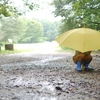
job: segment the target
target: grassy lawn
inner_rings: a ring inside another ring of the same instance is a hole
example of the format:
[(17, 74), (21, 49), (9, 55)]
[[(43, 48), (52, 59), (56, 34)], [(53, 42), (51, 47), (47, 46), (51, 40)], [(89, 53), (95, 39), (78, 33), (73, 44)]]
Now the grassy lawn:
[(26, 44), (14, 44), (14, 50), (5, 50), (5, 47), (1, 47), (0, 55), (1, 54), (11, 54), (15, 53), (28, 52), (50, 52), (54, 51), (59, 48), (58, 44), (57, 44), (54, 42), (46, 42), (44, 43), (40, 43)]
[[(1, 47), (0, 54), (12, 54), (16, 53), (29, 52), (33, 52), (36, 53), (34, 52), (38, 53), (36, 52), (41, 53), (48, 53), (48, 54), (56, 51), (59, 52), (76, 52), (74, 50), (67, 48), (68, 49), (62, 48), (60, 48), (58, 44), (54, 42), (46, 42), (44, 43), (40, 43), (26, 44), (14, 44), (14, 50), (5, 50), (5, 48), (3, 47)], [(99, 54), (100, 52), (100, 51), (94, 51), (91, 53), (95, 54)]]

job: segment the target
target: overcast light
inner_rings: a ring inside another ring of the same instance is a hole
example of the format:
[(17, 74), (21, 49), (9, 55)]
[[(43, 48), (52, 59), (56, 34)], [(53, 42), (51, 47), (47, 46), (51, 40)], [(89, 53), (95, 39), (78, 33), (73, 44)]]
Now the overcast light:
[[(49, 5), (50, 2), (51, 4), (52, 0), (30, 0), (33, 1), (39, 4), (40, 8), (37, 10), (31, 11), (26, 13), (26, 17), (29, 18), (41, 19), (39, 20), (44, 19), (51, 20), (52, 21), (61, 20), (61, 17), (55, 17), (53, 13), (52, 12), (54, 9), (54, 7)], [(22, 0), (16, 0), (18, 1), (15, 0), (11, 0), (15, 3), (16, 7), (19, 7), (17, 8), (21, 11), (25, 10), (24, 6), (23, 8), (23, 4)]]
[(52, 21), (61, 20), (61, 17), (53, 17), (55, 16), (51, 13), (52, 12), (47, 9), (43, 10), (42, 10), (30, 12), (26, 14), (27, 19), (28, 18), (32, 18), (43, 19), (47, 19)]

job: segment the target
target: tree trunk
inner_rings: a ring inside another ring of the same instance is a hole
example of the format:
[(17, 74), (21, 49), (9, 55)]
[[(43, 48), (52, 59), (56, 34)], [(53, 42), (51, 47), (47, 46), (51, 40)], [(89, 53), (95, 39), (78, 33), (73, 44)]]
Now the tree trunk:
[(14, 48), (13, 44), (5, 44), (5, 50), (14, 50)]

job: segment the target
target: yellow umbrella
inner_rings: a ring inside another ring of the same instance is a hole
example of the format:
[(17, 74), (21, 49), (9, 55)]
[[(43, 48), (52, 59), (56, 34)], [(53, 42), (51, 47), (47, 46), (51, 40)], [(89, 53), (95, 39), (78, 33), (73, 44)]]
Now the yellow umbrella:
[(84, 52), (92, 50), (96, 50), (100, 49), (100, 32), (89, 28), (77, 28), (66, 32), (62, 34), (57, 38), (56, 37), (56, 41), (60, 44), (58, 45), (63, 46), (71, 48), (79, 51)]

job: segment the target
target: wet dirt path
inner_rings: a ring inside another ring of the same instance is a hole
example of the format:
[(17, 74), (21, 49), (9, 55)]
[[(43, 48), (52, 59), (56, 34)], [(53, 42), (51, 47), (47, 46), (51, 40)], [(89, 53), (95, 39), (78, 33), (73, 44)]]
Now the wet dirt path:
[(25, 53), (17, 54), (5, 55), (1, 55), (0, 58), (0, 100), (100, 100), (100, 55), (93, 55), (93, 60), (90, 65), (91, 66), (95, 69), (94, 71), (90, 72), (84, 72), (80, 73), (76, 71), (75, 70), (76, 65), (73, 63), (72, 59), (73, 53), (65, 52), (67, 53), (56, 53), (58, 52), (51, 54), (45, 54)]

